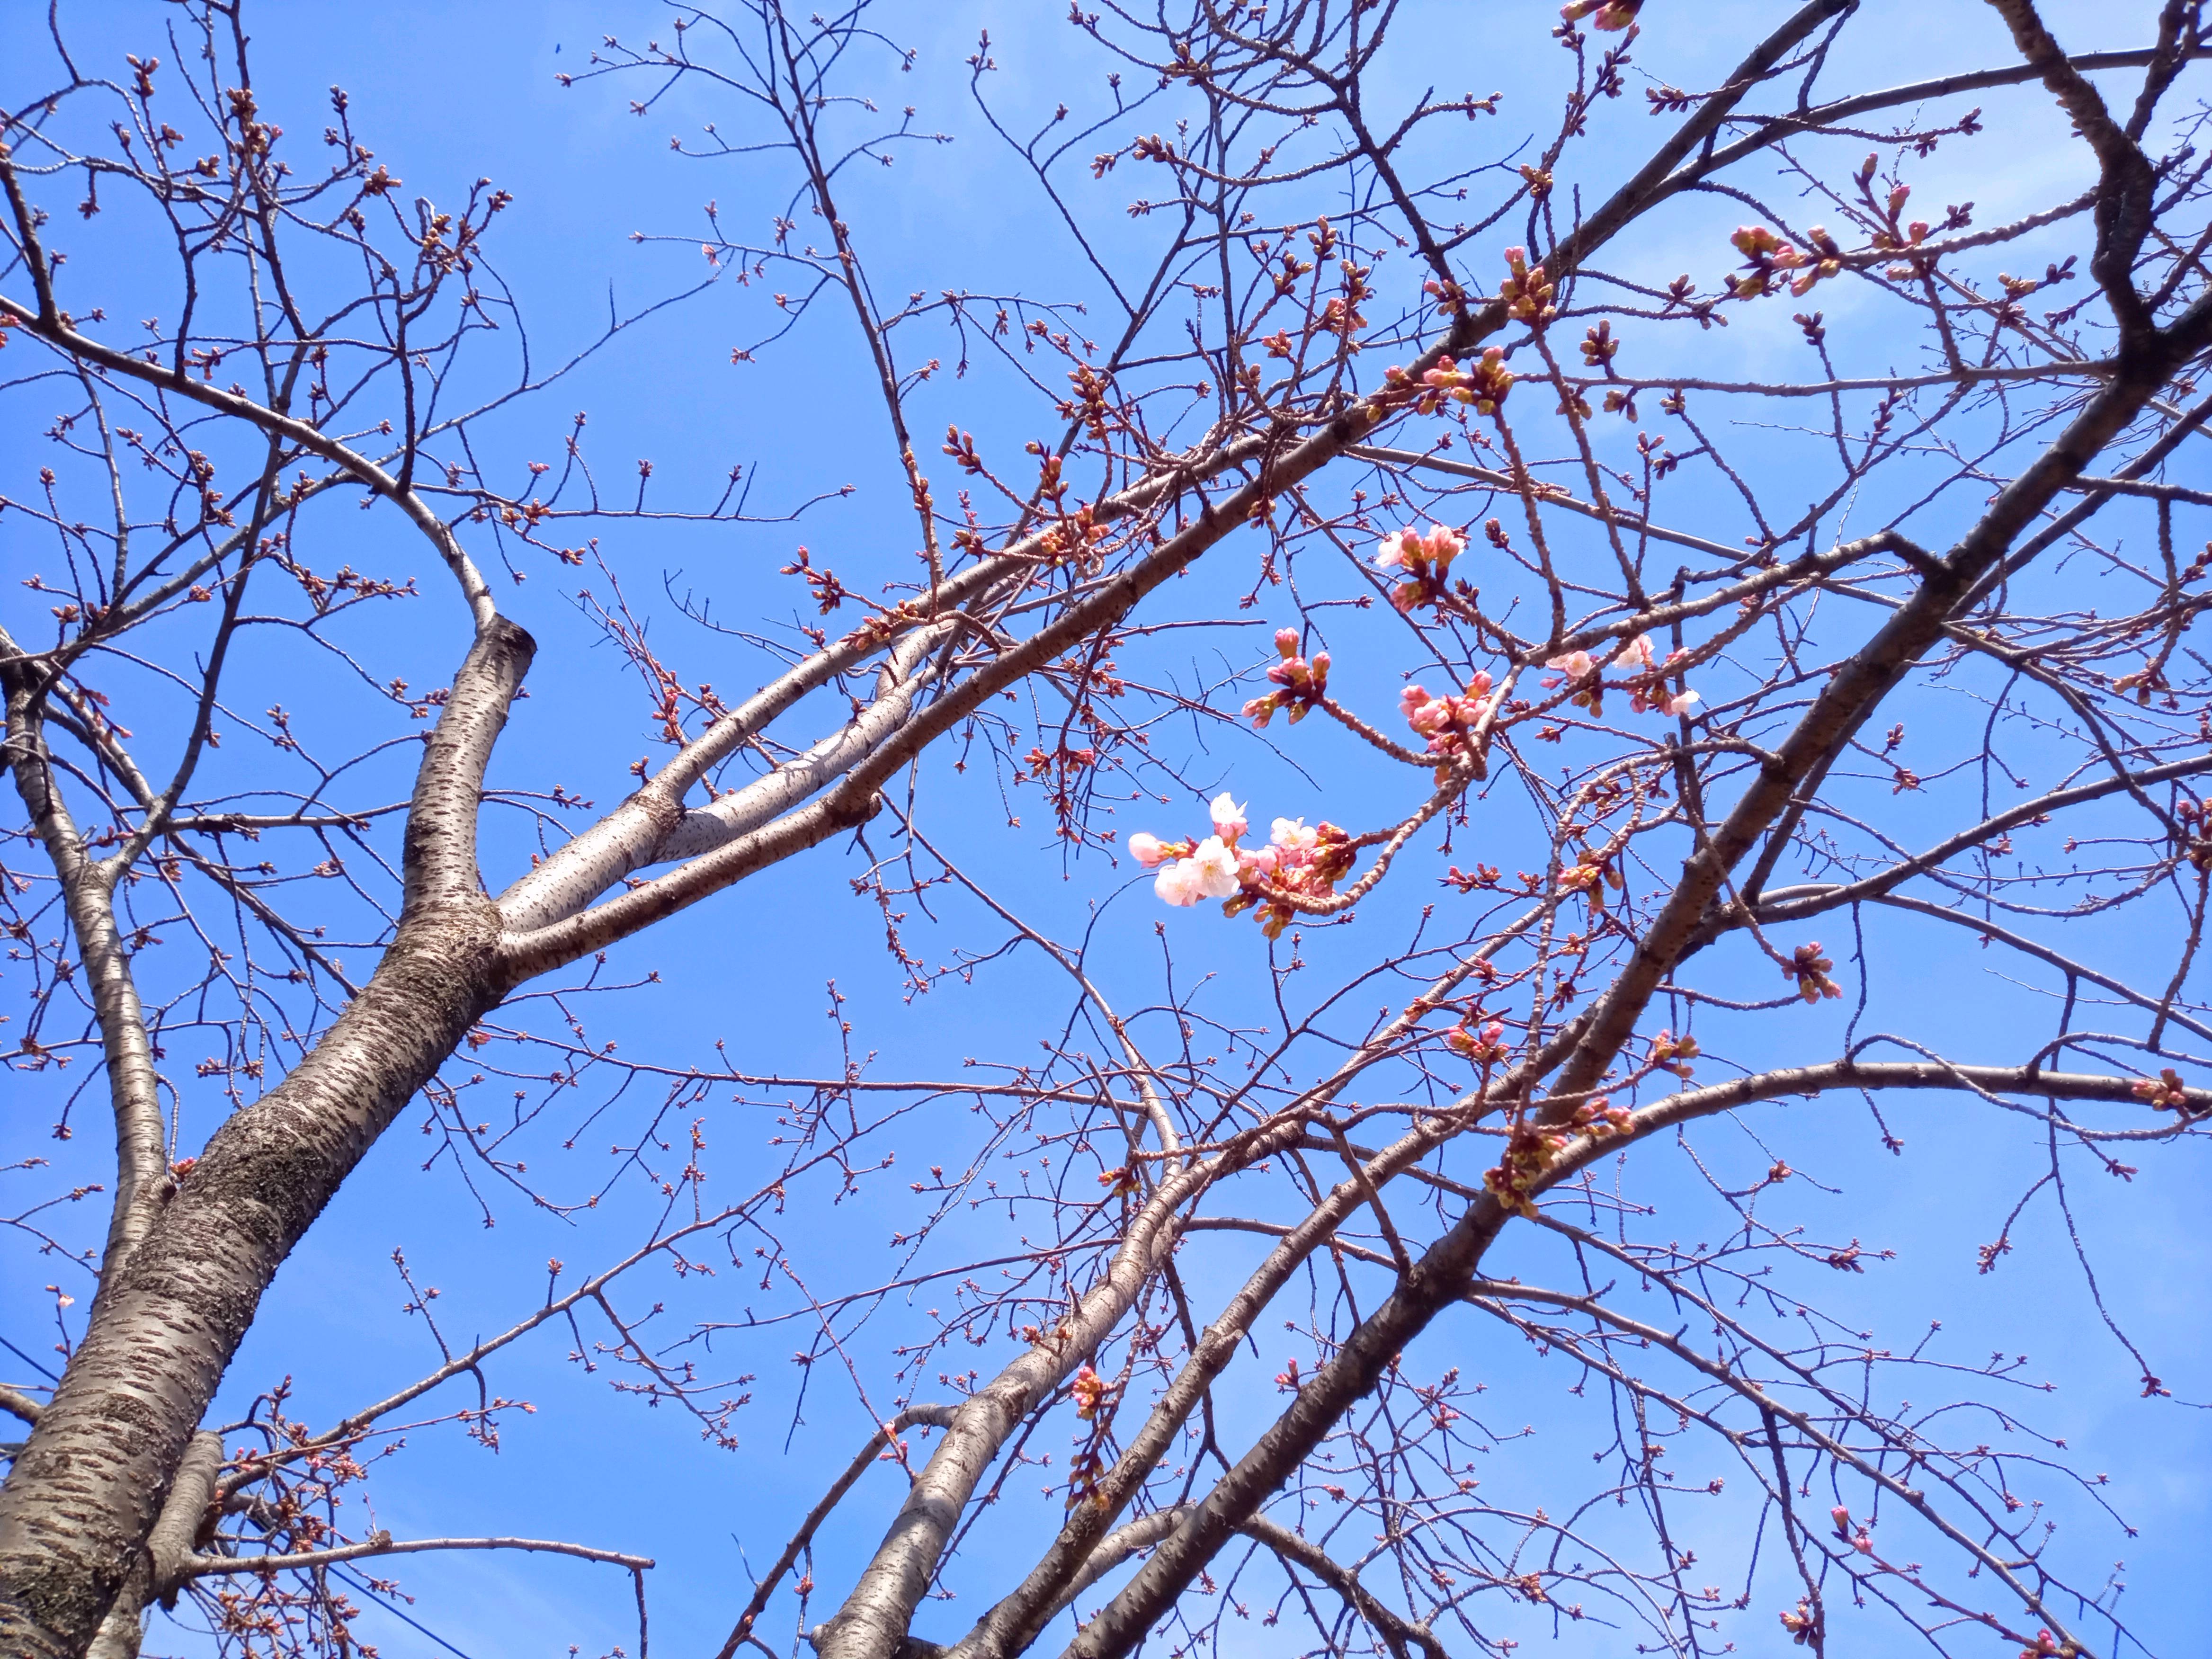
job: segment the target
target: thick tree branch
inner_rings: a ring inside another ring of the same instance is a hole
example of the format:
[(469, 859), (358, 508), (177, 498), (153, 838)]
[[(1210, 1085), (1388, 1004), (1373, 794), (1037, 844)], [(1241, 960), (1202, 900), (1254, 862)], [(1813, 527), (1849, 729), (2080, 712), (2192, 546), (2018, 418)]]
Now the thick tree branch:
[(157, 1520), (186, 1446), (277, 1267), (373, 1142), (506, 988), (496, 970), (497, 916), (476, 874), (475, 842), (483, 769), (530, 658), (529, 636), (496, 617), (478, 634), (424, 749), (404, 848), (405, 901), (398, 931), (368, 984), (280, 1085), (223, 1124), (119, 1271), (103, 1282), (94, 1316), (0, 1496), (0, 1647), (40, 1659), (78, 1654), (94, 1637)]

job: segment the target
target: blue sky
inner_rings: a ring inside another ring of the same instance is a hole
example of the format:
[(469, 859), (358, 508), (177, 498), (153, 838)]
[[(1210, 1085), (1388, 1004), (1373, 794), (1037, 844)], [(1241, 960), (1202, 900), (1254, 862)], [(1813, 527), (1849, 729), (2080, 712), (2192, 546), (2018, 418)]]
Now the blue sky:
[[(481, 174), (515, 194), (494, 246), (544, 355), (590, 337), (604, 319), (696, 280), (697, 256), (630, 233), (697, 236), (705, 201), (755, 234), (790, 188), (779, 161), (698, 163), (670, 155), (669, 137), (734, 118), (694, 88), (637, 118), (621, 82), (559, 88), (605, 33), (639, 40), (667, 26), (658, 8), (608, 3), (342, 6), (295, 0), (258, 15), (254, 45), (264, 108), (304, 136), (321, 123), (323, 88), (343, 83), (358, 129), (410, 191), (451, 202)], [(2057, 1389), (2022, 1408), (2113, 1482), (2114, 1499), (2143, 1535), (2080, 1547), (2127, 1561), (2130, 1606), (2153, 1651), (2186, 1655), (2212, 1613), (2197, 1543), (2212, 1514), (2202, 1413), (2134, 1397), (2127, 1364), (2097, 1324), (2063, 1233), (2038, 1228), (1992, 1279), (1977, 1278), (1973, 1255), (2035, 1163), (2034, 1137), (1933, 1094), (1891, 1108), (1910, 1155), (1882, 1154), (1859, 1106), (1841, 1097), (1776, 1107), (1744, 1128), (1707, 1125), (1701, 1147), (1755, 1174), (1776, 1146), (1844, 1196), (1802, 1210), (1815, 1230), (1897, 1249), (1897, 1261), (1822, 1290), (1837, 1312), (1906, 1342), (1936, 1320), (1961, 1362), (2023, 1350)], [(555, 453), (575, 410), (616, 477), (649, 455), (659, 489), (710, 495), (732, 463), (746, 466), (760, 514), (853, 483), (799, 524), (611, 531), (609, 557), (694, 679), (714, 678), (718, 645), (676, 616), (668, 594), (708, 592), (732, 621), (792, 614), (793, 586), (774, 574), (802, 541), (828, 562), (896, 574), (911, 537), (900, 483), (847, 318), (826, 307), (757, 364), (732, 367), (730, 351), (762, 332), (760, 297), (722, 287), (657, 316), (499, 428), (510, 465)], [(566, 1362), (568, 1337), (545, 1333), (507, 1358), (493, 1387), (534, 1403), (495, 1455), (435, 1431), (378, 1473), (377, 1522), (400, 1535), (506, 1534), (565, 1538), (651, 1554), (656, 1649), (689, 1652), (720, 1639), (757, 1568), (870, 1426), (850, 1391), (820, 1384), (788, 1439), (799, 1333), (787, 1329), (728, 1358), (761, 1379), (735, 1454), (703, 1449), (689, 1420), (646, 1409)], [(827, 981), (885, 1076), (949, 1075), (966, 1055), (1025, 1055), (1064, 1018), (1070, 997), (1032, 957), (908, 1002), (872, 905), (849, 893), (858, 860), (844, 845), (821, 848), (667, 925), (616, 957), (617, 971), (660, 970), (651, 993), (591, 1004), (592, 1033), (667, 1064), (711, 1063), (717, 1038), (746, 1070), (820, 1075), (841, 1064)], [(504, 1202), (489, 1232), (447, 1162), (425, 1173), (411, 1114), (388, 1136), (286, 1267), (231, 1375), (234, 1402), (289, 1374), (301, 1413), (326, 1421), (436, 1363), (387, 1259), (400, 1246), (458, 1340), (504, 1328), (542, 1296), (546, 1257), (592, 1264), (623, 1249), (647, 1207), (632, 1193), (574, 1225)], [(995, 288), (1103, 309), (1101, 295), (968, 100), (965, 58), (988, 25), (1006, 106), (1036, 115), (1099, 68), (1077, 52), (1054, 6), (887, 9), (884, 27), (917, 52), (911, 73), (859, 66), (868, 91), (954, 138), (855, 179), (847, 210), (883, 292)], [(561, 568), (542, 560), (501, 601), (539, 637), (542, 653), (494, 779), (617, 799), (646, 734), (643, 701), (568, 600)], [(2201, 1150), (2154, 1149), (2124, 1199), (2090, 1212), (2106, 1297), (2183, 1399), (2207, 1397)], [(988, 870), (999, 894), (1065, 938), (1106, 904), (1096, 957), (1110, 994), (1138, 1005), (1158, 994), (1157, 906), (1097, 858), (1064, 865), (1033, 798), (1028, 830), (1008, 828), (994, 789), (933, 775), (933, 826)], [(402, 1574), (421, 1623), (468, 1656), (591, 1653), (633, 1641), (627, 1586), (611, 1569), (514, 1557), (422, 1557)], [(1562, 1361), (1505, 1351), (1490, 1331), (1437, 1331), (1432, 1358), (1489, 1369), (1500, 1428), (1541, 1423), (1544, 1437), (1500, 1455), (1493, 1486), (1541, 1503), (1553, 1445), (1585, 1455)], [(1869, 1017), (1996, 1060), (2011, 1059), (2009, 967), (1964, 949), (1885, 981)], [(1552, 83), (1547, 8), (1434, 8), (1401, 59), (1479, 94)], [(1252, 798), (1254, 815), (1336, 816), (1381, 776), (1340, 749), (1309, 750), (1320, 788), (1258, 743), (1201, 733), (1194, 781)], [(1888, 6), (1865, 39), (1898, 61), (1838, 66), (1843, 77), (1906, 78), (2002, 49), (1981, 8)], [(1933, 163), (1925, 192), (1973, 195), (1990, 221), (2081, 161), (2048, 134)], [(1168, 918), (1178, 976), (1212, 974), (1223, 1017), (1261, 1022), (1255, 933), (1198, 912)], [(1679, 23), (1654, 0), (1650, 58), (1663, 77), (1701, 85), (1773, 7), (1711, 5)], [(825, 1279), (860, 1285), (878, 1270), (904, 1188), (798, 1220)], [(372, 638), (380, 661), (423, 685), (444, 683), (465, 620), (441, 589)], [(985, 375), (922, 398), (919, 434), (951, 419), (1003, 449), (1042, 428), (1040, 412)], [(340, 744), (353, 706), (315, 665), (271, 653), (237, 699), (286, 701)], [(895, 1506), (895, 1474), (874, 1474), (824, 1534), (816, 1575), (834, 1594)], [(1696, 346), (1711, 365), (1753, 372), (1784, 360), (1796, 331), (1775, 311)], [(383, 514), (328, 525), (321, 562), (413, 569)], [(87, 8), (71, 40), (91, 64), (145, 50), (143, 7)], [(1322, 971), (1405, 931), (1428, 893), (1413, 882), (1351, 935), (1314, 943)], [(0, 1278), (7, 1332), (45, 1329), (50, 1267), (19, 1250)], [(1164, 598), (1196, 615), (1229, 610), (1250, 573), (1233, 547)], [(1808, 1011), (1785, 1036), (1749, 1034), (1750, 1054), (1832, 1054), (1850, 1002)], [(2085, 5), (2050, 11), (2071, 48), (2137, 43), (2133, 14)], [(981, 1594), (1020, 1562), (1024, 1534), (981, 1535), (964, 1574)], [(913, 937), (933, 963), (988, 935), (969, 906)], [(1723, 204), (1713, 234), (1642, 252), (1710, 273), (1738, 208)], [(740, 1189), (757, 1113), (708, 1113)], [(671, 1306), (728, 1317), (744, 1297), (729, 1283), (670, 1288)], [(1243, 644), (1219, 635), (1188, 674), (1244, 668), (1266, 648), (1259, 627)], [(419, 1631), (372, 1615), (362, 1626), (390, 1656), (444, 1651)], [(1346, 680), (1388, 698), (1397, 665), (1346, 655)], [(970, 1124), (917, 1126), (930, 1158), (973, 1144)], [(102, 1134), (86, 1132), (57, 1161), (100, 1180)], [(925, 1633), (945, 1638), (978, 1607), (925, 1608)], [(190, 1635), (156, 1621), (149, 1652), (199, 1652)], [(1770, 971), (1747, 954), (1725, 971), (1771, 995)], [(1181, 830), (1195, 799), (1124, 826)], [(1687, 1176), (1656, 1174), (1649, 1190), (1695, 1203)], [(1144, 222), (1107, 216), (1122, 252), (1144, 245)], [(1618, 1652), (1594, 1631), (1561, 1643), (1566, 1654)], [(20, 101), (30, 70), (2, 67), (0, 96)], [(34, 556), (0, 522), (0, 560)], [(1238, 1258), (1225, 1246), (1206, 1270), (1226, 1281)], [(118, 306), (145, 297), (118, 264)], [(519, 862), (524, 843), (505, 837), (489, 856)], [(1904, 838), (1948, 819), (1935, 802)], [(1255, 1432), (1268, 1396), (1245, 1393)]]

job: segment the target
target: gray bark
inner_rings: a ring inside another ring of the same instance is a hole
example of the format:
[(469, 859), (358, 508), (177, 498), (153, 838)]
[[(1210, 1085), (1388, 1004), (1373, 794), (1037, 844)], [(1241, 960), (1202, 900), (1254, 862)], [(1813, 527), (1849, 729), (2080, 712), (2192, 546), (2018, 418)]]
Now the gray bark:
[(191, 1437), (278, 1267), (378, 1136), (503, 991), (497, 913), (477, 877), (476, 820), (483, 768), (533, 651), (528, 635), (496, 617), (477, 637), (424, 752), (405, 841), (405, 895), (398, 929), (371, 981), (282, 1084), (226, 1122), (101, 1296), (85, 1335), (0, 1494), (0, 1650), (14, 1659), (70, 1659), (86, 1651), (142, 1558)]

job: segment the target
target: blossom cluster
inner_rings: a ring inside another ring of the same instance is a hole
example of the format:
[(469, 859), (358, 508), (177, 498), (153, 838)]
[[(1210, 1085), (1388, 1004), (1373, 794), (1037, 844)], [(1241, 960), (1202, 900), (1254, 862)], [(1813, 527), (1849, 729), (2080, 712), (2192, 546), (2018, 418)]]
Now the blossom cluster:
[(1765, 226), (1740, 227), (1730, 238), (1732, 245), (1745, 256), (1747, 270), (1729, 278), (1731, 289), (1736, 298), (1747, 301), (1765, 295), (1787, 273), (1798, 272), (1787, 284), (1793, 296), (1802, 297), (1820, 280), (1838, 274), (1843, 251), (1826, 229), (1815, 225), (1807, 232), (1812, 249), (1800, 249)]
[(1512, 1213), (1532, 1218), (1537, 1213), (1533, 1194), (1537, 1182), (1578, 1133), (1598, 1143), (1628, 1134), (1633, 1123), (1631, 1111), (1601, 1093), (1583, 1103), (1565, 1122), (1549, 1125), (1526, 1121), (1512, 1129), (1501, 1163), (1485, 1172), (1484, 1188)]
[[(1416, 412), (1425, 416), (1436, 413), (1448, 401), (1473, 405), (1480, 415), (1494, 415), (1513, 386), (1516, 376), (1504, 367), (1504, 349), (1492, 344), (1463, 370), (1452, 357), (1445, 356), (1421, 376), (1423, 388), (1415, 403)], [(1389, 377), (1394, 383), (1405, 380), (1403, 370), (1393, 370)]]
[(1608, 886), (1618, 891), (1625, 890), (1625, 879), (1612, 853), (1607, 849), (1585, 848), (1580, 852), (1575, 863), (1562, 868), (1558, 884), (1561, 893), (1579, 893), (1587, 900), (1593, 913), (1605, 909), (1605, 890)]
[(1444, 525), (1431, 523), (1425, 536), (1409, 526), (1385, 535), (1377, 544), (1376, 567), (1384, 571), (1401, 571), (1407, 579), (1392, 592), (1391, 603), (1401, 613), (1408, 613), (1425, 600), (1432, 600), (1442, 593), (1452, 562), (1467, 546), (1465, 536)]
[(1784, 1610), (1778, 1616), (1784, 1630), (1790, 1634), (1794, 1645), (1808, 1645), (1818, 1626), (1818, 1615), (1808, 1597), (1801, 1597), (1795, 1610)]
[[(1677, 650), (1661, 659), (1648, 634), (1632, 639), (1613, 663), (1631, 666), (1633, 674), (1625, 684), (1634, 713), (1656, 712), (1669, 716), (1682, 715), (1702, 699), (1695, 690), (1668, 690), (1664, 680), (1688, 656), (1686, 651)], [(1603, 684), (1598, 663), (1587, 650), (1578, 650), (1550, 658), (1545, 665), (1555, 673), (1540, 683), (1546, 690), (1571, 685), (1571, 703), (1596, 714), (1602, 714)]]
[(1470, 738), (1495, 705), (1490, 674), (1477, 670), (1464, 694), (1434, 696), (1419, 684), (1408, 685), (1401, 693), (1400, 708), (1413, 732), (1425, 739), (1427, 752), (1437, 757), (1437, 781), (1442, 785)]
[(2186, 1086), (2175, 1069), (2170, 1066), (2163, 1068), (2158, 1077), (2138, 1079), (2132, 1086), (2136, 1097), (2149, 1104), (2155, 1110), (2178, 1109), (2186, 1115), (2190, 1110), (2190, 1104)]
[[(2189, 863), (2201, 872), (2212, 869), (2212, 817), (2191, 799), (2184, 799), (2176, 804), (2175, 815), (2180, 824), (2183, 846)], [(2113, 683), (2115, 691), (2124, 690), (2129, 677), (2123, 677)], [(2200, 558), (2212, 558), (2212, 544), (2208, 544), (2207, 553)]]
[(1517, 320), (1538, 324), (1547, 323), (1558, 315), (1552, 302), (1554, 289), (1542, 264), (1528, 265), (1524, 248), (1514, 246), (1504, 251), (1510, 274), (1500, 287), (1500, 297), (1507, 303), (1510, 315)]
[(1075, 1403), (1077, 1418), (1085, 1420), (1092, 1420), (1109, 1390), (1109, 1385), (1087, 1362), (1079, 1370), (1071, 1381), (1070, 1392)]
[(1628, 1133), (1632, 1123), (1632, 1115), (1629, 1109), (1613, 1103), (1606, 1095), (1597, 1095), (1580, 1106), (1571, 1121), (1572, 1126), (1595, 1141), (1601, 1142)]
[(1509, 1212), (1532, 1218), (1538, 1213), (1533, 1195), (1535, 1184), (1571, 1138), (1562, 1128), (1525, 1124), (1512, 1130), (1501, 1163), (1484, 1172), (1484, 1187)]
[(1167, 904), (1186, 908), (1208, 898), (1225, 899), (1224, 913), (1232, 916), (1258, 904), (1264, 933), (1275, 938), (1293, 916), (1295, 900), (1326, 898), (1352, 864), (1355, 849), (1347, 833), (1327, 821), (1310, 828), (1303, 819), (1274, 818), (1267, 844), (1253, 848), (1240, 844), (1249, 829), (1246, 809), (1224, 791), (1209, 805), (1212, 835), (1180, 842), (1167, 842), (1144, 831), (1130, 836), (1127, 850), (1145, 868), (1156, 869), (1155, 892)]
[(1445, 1034), (1446, 1045), (1454, 1052), (1479, 1066), (1487, 1067), (1502, 1060), (1510, 1049), (1504, 1040), (1505, 1026), (1501, 1020), (1492, 1020), (1478, 1031), (1471, 1030), (1465, 1020)]
[(1798, 996), (1807, 1004), (1814, 1004), (1824, 999), (1840, 999), (1841, 989), (1828, 975), (1834, 964), (1832, 960), (1822, 955), (1820, 944), (1816, 941), (1797, 946), (1790, 961), (1782, 966), (1783, 977), (1796, 981)]
[(1701, 1051), (1697, 1038), (1686, 1034), (1678, 1038), (1668, 1030), (1662, 1030), (1651, 1041), (1650, 1061), (1655, 1068), (1669, 1072), (1686, 1081), (1693, 1075), (1694, 1068), (1686, 1062), (1698, 1056)]
[(1871, 1522), (1860, 1524), (1856, 1536), (1851, 1533), (1852, 1520), (1850, 1510), (1846, 1505), (1839, 1504), (1831, 1508), (1830, 1514), (1838, 1540), (1850, 1544), (1858, 1553), (1870, 1555), (1874, 1548), (1870, 1533)]
[(1571, 0), (1560, 9), (1560, 17), (1570, 24), (1594, 13), (1593, 26), (1601, 31), (1617, 32), (1629, 28), (1642, 7), (1643, 0)]
[(1279, 709), (1288, 709), (1290, 724), (1295, 725), (1325, 696), (1330, 661), (1328, 653), (1317, 653), (1310, 661), (1300, 653), (1298, 635), (1294, 629), (1286, 628), (1278, 630), (1273, 639), (1281, 660), (1267, 671), (1267, 678), (1278, 690), (1244, 703), (1242, 714), (1253, 720), (1255, 728), (1265, 728)]
[(1099, 1185), (1107, 1189), (1109, 1196), (1124, 1196), (1136, 1192), (1139, 1184), (1134, 1170), (1127, 1166), (1118, 1166), (1101, 1172), (1097, 1178)]

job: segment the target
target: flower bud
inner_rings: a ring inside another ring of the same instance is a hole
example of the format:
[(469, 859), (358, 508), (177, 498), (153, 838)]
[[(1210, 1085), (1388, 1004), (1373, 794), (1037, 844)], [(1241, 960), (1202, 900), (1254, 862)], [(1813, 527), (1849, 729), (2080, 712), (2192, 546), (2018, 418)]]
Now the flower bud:
[(1139, 831), (1130, 836), (1127, 843), (1127, 851), (1144, 868), (1156, 868), (1170, 856), (1167, 848), (1158, 837), (1147, 832)]

